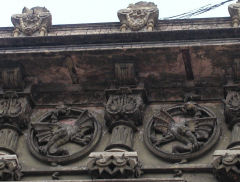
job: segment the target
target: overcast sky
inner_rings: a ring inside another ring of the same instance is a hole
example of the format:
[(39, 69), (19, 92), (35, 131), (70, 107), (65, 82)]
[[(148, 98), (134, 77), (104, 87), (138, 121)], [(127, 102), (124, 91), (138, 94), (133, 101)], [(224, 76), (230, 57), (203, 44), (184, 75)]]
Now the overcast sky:
[[(31, 8), (37, 6), (45, 6), (52, 14), (53, 24), (71, 24), (86, 23), (109, 22), (118, 22), (117, 14), (117, 10), (126, 8), (130, 3), (135, 3), (141, 0), (2, 0), (0, 8), (0, 27), (5, 27), (12, 26), (11, 19), (11, 14), (20, 14), (24, 6)], [(150, 1), (156, 3), (159, 9), (159, 19), (187, 12), (205, 5), (219, 3), (225, 0), (151, 0)], [(235, 1), (228, 3), (223, 6), (211, 11), (196, 17), (222, 17), (229, 16), (227, 6)]]

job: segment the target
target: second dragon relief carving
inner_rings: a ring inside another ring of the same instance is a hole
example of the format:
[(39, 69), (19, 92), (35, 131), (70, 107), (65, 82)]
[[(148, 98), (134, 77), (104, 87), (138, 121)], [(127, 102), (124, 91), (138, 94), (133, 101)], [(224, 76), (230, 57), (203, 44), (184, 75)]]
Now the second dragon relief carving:
[(160, 111), (152, 117), (150, 121), (147, 123), (144, 134), (145, 134), (144, 139), (147, 146), (154, 154), (166, 160), (173, 162), (190, 160), (198, 157), (206, 152), (217, 142), (220, 135), (220, 127), (218, 121), (216, 117), (212, 112), (207, 109), (196, 104), (191, 102), (186, 103), (178, 106), (170, 107)]
[(28, 138), (29, 148), (32, 154), (37, 158), (41, 160), (46, 162), (57, 163), (67, 163), (82, 157), (88, 154), (97, 144), (100, 138), (101, 134), (101, 127), (97, 120), (86, 110), (81, 110), (70, 108), (63, 107), (47, 113), (41, 117), (39, 121), (31, 123)]

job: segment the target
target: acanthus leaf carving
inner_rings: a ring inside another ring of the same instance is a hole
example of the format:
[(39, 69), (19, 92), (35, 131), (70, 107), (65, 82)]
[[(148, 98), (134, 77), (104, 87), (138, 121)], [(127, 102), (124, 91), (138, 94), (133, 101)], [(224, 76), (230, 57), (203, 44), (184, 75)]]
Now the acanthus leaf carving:
[(128, 125), (130, 125), (134, 127), (138, 126), (142, 124), (142, 117), (144, 106), (143, 100), (141, 96), (141, 94), (111, 94), (109, 98), (106, 105), (105, 110), (105, 115), (106, 125), (111, 128), (113, 127), (110, 126), (115, 125), (116, 122), (124, 120), (128, 122)]
[(19, 96), (18, 95), (17, 93), (13, 91), (9, 92), (5, 92), (4, 97), (1, 99), (0, 100), (0, 117), (2, 118), (1, 123), (3, 124), (5, 123), (12, 124), (18, 127), (19, 128), (26, 128), (28, 124), (30, 115), (31, 109), (28, 98)]

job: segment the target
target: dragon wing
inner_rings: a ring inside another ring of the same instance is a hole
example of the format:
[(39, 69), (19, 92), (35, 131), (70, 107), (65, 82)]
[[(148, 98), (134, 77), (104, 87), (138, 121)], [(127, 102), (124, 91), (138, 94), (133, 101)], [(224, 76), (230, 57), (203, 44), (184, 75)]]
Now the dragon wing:
[(75, 127), (79, 127), (78, 128), (75, 133), (71, 136), (71, 141), (72, 141), (79, 144), (83, 146), (89, 143), (91, 139), (91, 136), (94, 130), (94, 125), (92, 121), (92, 119), (93, 117), (89, 114), (87, 110), (84, 110), (80, 115), (75, 123)]
[(62, 127), (58, 124), (54, 123), (33, 123), (31, 124), (33, 128), (36, 133), (36, 135), (35, 135), (37, 138), (39, 144), (43, 144), (48, 142), (53, 136), (54, 135), (54, 131), (55, 131), (61, 128)]
[(162, 110), (159, 110), (161, 111), (157, 114), (153, 116), (153, 126), (156, 132), (161, 133), (164, 135), (167, 134), (168, 130), (175, 121), (174, 120), (166, 111)]
[(206, 142), (211, 135), (213, 131), (217, 121), (218, 120), (214, 117), (208, 117), (204, 118), (199, 118), (192, 120), (187, 121), (187, 124), (191, 132), (192, 131), (194, 133), (198, 141), (205, 142)]

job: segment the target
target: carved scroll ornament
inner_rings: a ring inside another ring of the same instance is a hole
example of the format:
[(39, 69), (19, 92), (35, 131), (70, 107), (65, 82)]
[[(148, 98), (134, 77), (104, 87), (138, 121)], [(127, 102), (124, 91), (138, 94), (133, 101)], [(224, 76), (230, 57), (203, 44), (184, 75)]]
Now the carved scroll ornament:
[(52, 24), (52, 17), (50, 12), (44, 7), (34, 7), (30, 9), (29, 9), (25, 7), (22, 11), (22, 14), (16, 14), (11, 17), (11, 20), (15, 28), (14, 33), (13, 33), (15, 37), (22, 33), (25, 35), (31, 36), (32, 35), (37, 31), (39, 31), (39, 34), (42, 36), (46, 35), (46, 34), (48, 30)]
[(164, 159), (172, 162), (176, 162), (194, 159), (194, 158), (198, 157), (203, 154), (207, 151), (217, 142), (220, 135), (220, 127), (217, 119), (213, 113), (207, 109), (191, 102), (189, 102), (182, 105), (166, 108), (165, 110), (161, 110), (151, 118), (151, 120), (147, 124), (145, 129), (144, 136), (145, 143), (149, 150), (153, 152), (156, 155)]
[(128, 27), (129, 28), (134, 31), (143, 30), (141, 29), (146, 29), (150, 31), (152, 31), (154, 27), (157, 23), (158, 19), (159, 11), (157, 7), (154, 3), (148, 2), (144, 2), (142, 1), (135, 4), (131, 4), (125, 9), (119, 10), (118, 13), (118, 17), (122, 25), (121, 27), (121, 31), (125, 31)]
[[(31, 126), (29, 130), (28, 141), (29, 145), (28, 145), (31, 152), (35, 157), (45, 162), (58, 163), (67, 163), (82, 157), (90, 152), (97, 144), (100, 138), (101, 134), (101, 129), (100, 125), (96, 119), (86, 110), (82, 110), (67, 108), (59, 108), (53, 111), (49, 112), (42, 116), (40, 120), (36, 122), (31, 123)], [(77, 148), (70, 145), (74, 143), (78, 145)], [(69, 147), (65, 147), (66, 144)]]

